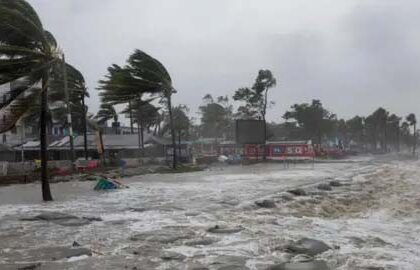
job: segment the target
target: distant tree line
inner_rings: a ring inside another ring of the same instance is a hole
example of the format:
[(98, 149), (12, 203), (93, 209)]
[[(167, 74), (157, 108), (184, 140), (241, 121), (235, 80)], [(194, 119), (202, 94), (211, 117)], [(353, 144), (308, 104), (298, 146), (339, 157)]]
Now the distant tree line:
[[(412, 113), (404, 117), (388, 111), (381, 107), (366, 116), (355, 116), (350, 119), (343, 119), (324, 107), (321, 101), (316, 99), (308, 103), (293, 104), (278, 120), (282, 123), (267, 122), (266, 133), (267, 140), (312, 140), (313, 143), (322, 145), (328, 142), (340, 144), (347, 146), (352, 145), (364, 150), (375, 151), (399, 151), (402, 146), (410, 147), (414, 155), (416, 148), (416, 144), (418, 139), (416, 127), (416, 116)], [(270, 70), (260, 70), (253, 86), (249, 88), (240, 88), (233, 93), (232, 100), (239, 103), (236, 112), (228, 96), (222, 96), (215, 98), (210, 94), (206, 94), (203, 98), (203, 103), (199, 108), (200, 120), (199, 124), (190, 123), (189, 127), (191, 131), (186, 133), (191, 138), (212, 138), (232, 141), (235, 137), (235, 119), (265, 119), (267, 110), (275, 103), (268, 99), (268, 90), (276, 85), (276, 80)]]

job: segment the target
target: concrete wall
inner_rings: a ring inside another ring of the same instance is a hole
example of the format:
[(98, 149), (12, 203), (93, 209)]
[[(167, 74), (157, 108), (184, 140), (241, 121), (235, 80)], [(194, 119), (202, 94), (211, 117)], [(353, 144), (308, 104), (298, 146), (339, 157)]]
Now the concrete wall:
[[(33, 161), (19, 162), (12, 162), (2, 161), (4, 162), (0, 162), (0, 175), (22, 175), (29, 174), (35, 171), (38, 165), (39, 168), (39, 164), (37, 164)], [(71, 168), (71, 161), (65, 160), (61, 160), (63, 161), (49, 161), (48, 164), (48, 168), (53, 169), (62, 168), (60, 169)]]

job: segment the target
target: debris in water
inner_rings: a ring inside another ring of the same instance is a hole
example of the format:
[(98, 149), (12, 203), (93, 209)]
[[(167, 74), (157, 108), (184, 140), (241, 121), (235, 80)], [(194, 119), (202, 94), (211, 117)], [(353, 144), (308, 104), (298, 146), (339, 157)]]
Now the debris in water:
[(276, 206), (275, 202), (271, 200), (263, 200), (261, 201), (256, 201), (255, 204), (260, 207), (263, 208), (275, 208)]
[(316, 187), (320, 190), (331, 191), (332, 189), (331, 185), (323, 183), (321, 184), (320, 184)]
[(208, 229), (207, 231), (211, 233), (216, 233), (225, 234), (236, 233), (241, 231), (245, 229), (244, 228), (240, 226), (236, 227), (228, 227), (216, 225), (216, 226), (213, 227)]
[(297, 188), (299, 189), (294, 189), (286, 191), (296, 196), (306, 196), (307, 194), (303, 189)]

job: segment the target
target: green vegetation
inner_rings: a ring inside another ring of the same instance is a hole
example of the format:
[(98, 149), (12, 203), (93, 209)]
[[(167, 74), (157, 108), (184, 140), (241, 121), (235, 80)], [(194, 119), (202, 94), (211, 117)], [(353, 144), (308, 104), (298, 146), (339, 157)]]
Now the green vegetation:
[(268, 90), (276, 85), (276, 80), (270, 70), (260, 70), (254, 84), (251, 88), (239, 88), (233, 96), (234, 101), (239, 101), (245, 103), (238, 108), (238, 117), (242, 118), (251, 119), (259, 119), (266, 120), (266, 115), (267, 109), (269, 105), (268, 98)]
[(209, 93), (203, 99), (204, 104), (198, 108), (201, 115), (201, 119), (200, 134), (205, 137), (222, 138), (222, 137), (230, 139), (233, 139), (234, 135), (234, 126), (233, 111), (233, 106), (229, 104), (229, 98), (226, 96), (219, 96), (215, 101)]
[(336, 116), (330, 113), (327, 109), (323, 108), (321, 101), (317, 100), (313, 100), (311, 104), (305, 103), (300, 104), (296, 104), (291, 107), (292, 110), (285, 113), (283, 117), (287, 120), (291, 119), (295, 119), (297, 124), (301, 127), (306, 135), (310, 138), (317, 138), (317, 141), (320, 145), (322, 142), (322, 137), (327, 134), (333, 129), (334, 123), (336, 120)]
[[(175, 170), (177, 164), (175, 134), (172, 109), (172, 94), (177, 92), (172, 84), (172, 80), (168, 72), (162, 64), (156, 59), (140, 50), (136, 50), (129, 56), (126, 67), (121, 67), (115, 64), (108, 68), (108, 74), (104, 80), (99, 81), (99, 88), (102, 102), (112, 105), (121, 104), (128, 104), (128, 112), (131, 117), (135, 109), (133, 105), (137, 105), (137, 119), (139, 134), (142, 134), (143, 127), (140, 112), (142, 111), (141, 106), (145, 106), (151, 100), (144, 100), (144, 95), (158, 95), (165, 100), (170, 121), (170, 127), (174, 154), (172, 166)], [(140, 149), (142, 145), (140, 137), (139, 144)]]
[[(53, 35), (44, 28), (35, 10), (24, 0), (9, 1), (5, 0), (0, 0), (0, 54), (0, 84), (11, 83), (15, 84), (8, 93), (2, 93), (0, 132), (5, 132), (13, 128), (17, 122), (21, 119), (31, 110), (39, 107), (40, 131), (40, 137), (42, 196), (45, 201), (51, 201), (52, 197), (48, 180), (47, 161), (47, 125), (49, 110), (48, 100), (50, 84), (54, 76), (61, 73), (60, 69), (63, 65), (63, 53), (58, 49), (58, 45)], [(60, 81), (55, 79), (56, 84)], [(39, 103), (34, 101), (39, 99)]]

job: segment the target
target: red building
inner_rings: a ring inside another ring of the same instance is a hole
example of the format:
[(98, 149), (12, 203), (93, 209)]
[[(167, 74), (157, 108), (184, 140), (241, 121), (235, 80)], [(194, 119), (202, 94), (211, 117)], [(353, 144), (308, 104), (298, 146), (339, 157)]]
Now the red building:
[[(311, 143), (307, 141), (268, 141), (265, 148), (267, 160), (307, 160), (315, 158), (315, 153)], [(244, 146), (244, 157), (248, 159), (261, 159), (264, 155), (264, 145), (251, 145), (249, 144)]]

